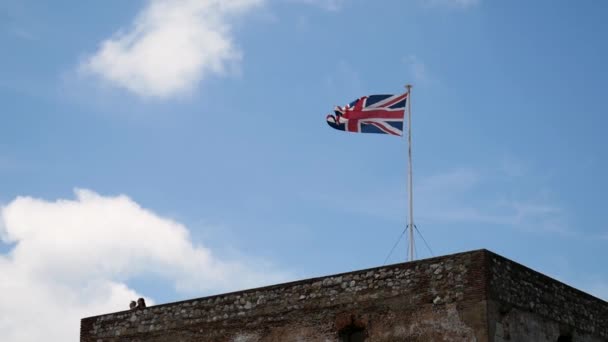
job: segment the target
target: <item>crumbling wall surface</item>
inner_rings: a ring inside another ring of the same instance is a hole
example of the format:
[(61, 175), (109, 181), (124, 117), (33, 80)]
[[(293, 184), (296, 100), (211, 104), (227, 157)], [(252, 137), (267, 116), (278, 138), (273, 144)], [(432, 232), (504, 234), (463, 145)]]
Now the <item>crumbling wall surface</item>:
[(485, 266), (487, 262), (485, 250), (465, 253), (284, 284), (151, 307), (139, 310), (126, 311), (83, 319), (81, 323), (81, 341), (199, 341), (238, 342), (339, 341), (340, 335), (353, 331), (363, 331), (367, 341), (488, 341), (487, 327)]
[(491, 308), (496, 304), (492, 303), (489, 305), (490, 315), (496, 318), (491, 322), (492, 332), (492, 337), (491, 341), (498, 342), (516, 342), (520, 341), (549, 342), (563, 341), (586, 342), (606, 342), (606, 339), (582, 331), (546, 318), (536, 314), (516, 308), (512, 307), (506, 312), (500, 312)]
[(489, 334), (492, 341), (524, 341), (553, 342), (557, 341), (608, 342), (608, 303), (548, 277), (542, 274), (488, 251), (489, 288), (488, 309)]

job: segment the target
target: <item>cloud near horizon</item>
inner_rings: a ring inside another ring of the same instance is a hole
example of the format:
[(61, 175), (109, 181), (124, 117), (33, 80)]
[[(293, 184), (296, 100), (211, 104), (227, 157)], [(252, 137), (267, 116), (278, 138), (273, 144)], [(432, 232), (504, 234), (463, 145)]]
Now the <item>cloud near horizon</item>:
[(116, 32), (112, 37), (103, 41), (96, 52), (80, 65), (80, 71), (86, 74), (93, 75), (110, 84), (125, 89), (143, 97), (166, 98), (189, 92), (197, 86), (199, 82), (212, 75), (224, 74), (231, 66), (241, 60), (242, 54), (234, 44), (231, 29), (235, 20), (264, 3), (265, 0), (148, 0), (148, 4), (137, 16), (129, 29)]
[[(239, 289), (274, 283), (284, 280), (286, 276), (263, 262), (219, 259), (209, 248), (192, 242), (186, 227), (179, 223), (160, 216), (142, 207), (125, 195), (106, 197), (89, 190), (77, 189), (75, 199), (50, 201), (28, 197), (18, 197), (0, 209), (0, 239), (11, 246), (7, 254), (0, 253), (0, 330), (5, 341), (77, 340), (80, 319), (87, 316), (126, 309), (130, 300), (143, 296), (129, 287), (127, 281), (135, 277), (151, 275), (168, 280), (180, 292), (190, 295)], [(153, 298), (147, 298), (148, 303), (154, 303)], [(32, 324), (36, 324), (36, 329), (31, 329)], [(34, 322), (45, 322), (41, 326)]]

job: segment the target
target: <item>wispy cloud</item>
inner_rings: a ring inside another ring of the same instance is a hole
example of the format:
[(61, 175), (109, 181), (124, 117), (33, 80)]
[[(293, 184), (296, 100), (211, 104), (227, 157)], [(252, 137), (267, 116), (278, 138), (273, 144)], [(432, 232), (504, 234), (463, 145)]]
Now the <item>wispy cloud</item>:
[(86, 74), (94, 75), (111, 84), (125, 89), (144, 97), (166, 98), (190, 91), (202, 80), (214, 74), (224, 74), (230, 67), (241, 60), (243, 53), (235, 46), (231, 30), (235, 20), (244, 14), (261, 5), (265, 0), (149, 0), (147, 5), (136, 18), (130, 28), (118, 31), (114, 36), (102, 42), (97, 52), (80, 65), (80, 71)]
[[(469, 8), (478, 5), (482, 0), (419, 0), (424, 6), (435, 7), (462, 8)], [(338, 11), (343, 7), (347, 0), (287, 0), (294, 3), (298, 3), (315, 6), (329, 11)]]
[(433, 83), (433, 80), (427, 68), (426, 64), (419, 60), (416, 56), (412, 55), (405, 57), (404, 62), (408, 67), (410, 75), (415, 83), (420, 84), (420, 83), (425, 84)]
[[(174, 285), (177, 291), (188, 293), (214, 292), (274, 283), (285, 278), (282, 273), (273, 270), (267, 263), (250, 259), (228, 260), (220, 258), (208, 247), (193, 242), (186, 226), (141, 207), (127, 196), (103, 196), (88, 190), (76, 190), (76, 199), (63, 199), (52, 201), (27, 197), (18, 197), (0, 209), (0, 238), (11, 245), (9, 254), (0, 254), (0, 310), (2, 338), (7, 341), (38, 341), (43, 340), (64, 341), (77, 340), (79, 319), (90, 315), (126, 309), (129, 301), (140, 296), (136, 289), (130, 288), (127, 281), (136, 277), (150, 275), (166, 279)], [(31, 315), (45, 324), (31, 330)]]
[(319, 7), (325, 10), (332, 11), (337, 11), (341, 9), (345, 1), (346, 0), (289, 0), (292, 2), (305, 4), (314, 6)]
[(529, 231), (539, 231), (566, 234), (573, 234), (568, 230), (565, 211), (539, 189), (527, 189), (517, 196), (496, 190), (488, 191), (497, 185), (505, 182), (506, 174), (502, 173), (502, 166), (489, 169), (458, 168), (436, 175), (422, 179), (416, 189), (418, 197), (418, 209), (421, 218), (431, 221), (446, 222), (479, 223), (506, 226)]
[(446, 172), (427, 176), (423, 178), (417, 185), (417, 190), (423, 193), (433, 194), (439, 192), (444, 192), (447, 190), (451, 192), (455, 191), (460, 192), (465, 191), (479, 184), (482, 179), (480, 172), (472, 168), (461, 167), (452, 169)]
[[(334, 71), (326, 77), (325, 81), (327, 88), (334, 90), (340, 88), (344, 90), (350, 91), (354, 93), (362, 93), (363, 91), (362, 82), (359, 73), (351, 64), (344, 60), (338, 61)], [(335, 104), (338, 105), (344, 105), (342, 104)], [(346, 99), (349, 101), (352, 99)]]
[(509, 178), (515, 178), (520, 177), (526, 174), (529, 170), (529, 166), (525, 163), (517, 159), (510, 156), (504, 156), (499, 162), (497, 171), (505, 176)]
[(23, 28), (17, 27), (13, 27), (10, 31), (13, 35), (19, 38), (30, 41), (33, 41), (37, 39), (37, 36), (30, 31)]
[[(513, 175), (504, 170), (499, 162), (492, 167), (459, 167), (424, 177), (418, 177), (414, 184), (416, 216), (420, 221), (446, 223), (486, 224), (532, 232), (557, 233), (564, 235), (574, 234), (568, 227), (567, 212), (540, 188), (527, 188), (523, 185), (518, 185), (518, 179), (513, 179)], [(405, 190), (395, 190), (391, 187), (371, 193), (349, 193), (338, 199), (333, 196), (309, 196), (313, 199), (329, 203), (350, 203), (340, 209), (358, 214), (374, 216), (390, 220), (403, 220), (403, 210), (406, 206)], [(520, 177), (523, 169), (517, 168)], [(511, 191), (518, 188), (521, 191)]]
[(15, 160), (11, 158), (6, 156), (0, 155), (0, 171), (5, 170), (9, 170), (17, 168), (20, 164)]
[(430, 6), (452, 7), (453, 8), (469, 8), (477, 5), (482, 1), (480, 0), (422, 0), (424, 3)]

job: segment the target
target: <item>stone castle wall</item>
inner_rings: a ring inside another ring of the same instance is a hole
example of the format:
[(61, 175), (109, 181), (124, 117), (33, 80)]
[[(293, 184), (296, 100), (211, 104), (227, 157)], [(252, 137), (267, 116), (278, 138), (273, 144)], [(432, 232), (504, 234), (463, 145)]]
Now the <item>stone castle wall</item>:
[(514, 340), (521, 341), (556, 342), (561, 335), (564, 339), (569, 337), (574, 341), (608, 341), (608, 303), (590, 295), (557, 281), (531, 269), (502, 257), (493, 253), (489, 253), (489, 269), (490, 279), (489, 298), (491, 299), (489, 309), (489, 321), (490, 335), (495, 337), (496, 341)]
[(530, 269), (485, 250), (469, 252), (254, 289), (150, 307), (142, 310), (125, 311), (83, 319), (81, 323), (81, 341), (219, 341), (226, 342), (343, 341), (349, 333), (365, 337), (365, 341), (520, 341), (553, 342), (557, 341), (608, 342), (608, 303), (565, 285)]
[(408, 338), (414, 341), (444, 340), (451, 337), (463, 341), (487, 341), (487, 333), (484, 328), (486, 316), (484, 301), (487, 284), (482, 273), (486, 253), (478, 251), (371, 269), (209, 297), (150, 307), (141, 310), (127, 311), (83, 319), (81, 326), (81, 341), (283, 341), (336, 341), (349, 331), (359, 331), (372, 341), (394, 341)]

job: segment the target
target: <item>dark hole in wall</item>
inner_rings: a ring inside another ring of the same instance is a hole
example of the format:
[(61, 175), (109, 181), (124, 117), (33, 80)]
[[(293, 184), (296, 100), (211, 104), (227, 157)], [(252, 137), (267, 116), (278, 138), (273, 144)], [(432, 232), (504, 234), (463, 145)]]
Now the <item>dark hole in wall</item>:
[(557, 342), (572, 342), (573, 340), (571, 335), (560, 335), (557, 340)]
[(364, 342), (366, 337), (365, 329), (351, 326), (344, 329), (340, 332), (339, 337), (339, 341), (342, 342)]

